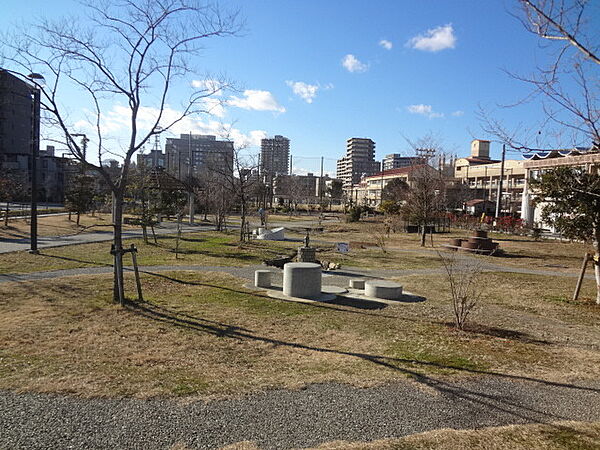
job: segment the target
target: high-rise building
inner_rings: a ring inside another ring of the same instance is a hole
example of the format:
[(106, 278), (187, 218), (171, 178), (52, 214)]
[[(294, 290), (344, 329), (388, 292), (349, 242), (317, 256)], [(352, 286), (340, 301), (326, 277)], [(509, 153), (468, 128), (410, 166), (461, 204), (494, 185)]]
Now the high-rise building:
[(272, 138), (261, 139), (260, 171), (263, 176), (269, 176), (284, 175), (288, 174), (289, 170), (290, 144), (290, 140), (283, 136), (277, 135)]
[(346, 155), (337, 161), (337, 165), (336, 178), (341, 179), (344, 184), (344, 188), (350, 188), (351, 185), (359, 183), (362, 177), (372, 175), (380, 170), (380, 163), (374, 160), (375, 152), (375, 142), (368, 138), (351, 138), (347, 140), (346, 151)]
[(399, 154), (387, 154), (383, 160), (383, 171), (388, 170), (412, 166), (420, 163), (421, 159), (417, 157), (409, 157), (403, 156)]
[[(32, 132), (34, 117), (39, 117), (39, 113), (34, 115), (33, 107), (32, 86), (7, 71), (0, 69), (0, 164), (5, 163), (15, 169), (23, 168), (27, 171), (28, 160), (32, 150), (31, 146)], [(23, 165), (21, 160), (26, 160)]]
[(172, 175), (181, 180), (185, 179), (190, 174), (197, 175), (205, 171), (215, 172), (221, 174), (231, 174), (233, 171), (233, 166), (234, 146), (232, 141), (218, 141), (215, 136), (209, 135), (181, 134), (179, 138), (167, 138), (165, 146), (166, 166), (168, 172)]
[[(0, 68), (0, 173), (13, 177), (21, 186), (20, 191), (13, 200), (23, 201), (30, 198), (32, 175), (32, 142), (34, 129), (39, 129), (39, 104), (35, 106), (32, 94), (34, 86), (24, 81), (7, 71)], [(67, 158), (56, 156), (54, 146), (49, 146), (44, 150), (37, 149), (38, 155), (36, 167), (37, 189), (37, 200), (41, 202), (63, 202), (68, 175), (74, 169), (74, 163)], [(33, 111), (36, 106), (38, 111)]]

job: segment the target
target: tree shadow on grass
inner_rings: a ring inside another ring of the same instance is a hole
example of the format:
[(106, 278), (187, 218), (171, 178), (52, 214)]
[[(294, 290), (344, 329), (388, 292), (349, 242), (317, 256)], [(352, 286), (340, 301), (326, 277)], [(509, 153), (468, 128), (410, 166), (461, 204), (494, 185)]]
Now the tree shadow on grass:
[[(478, 335), (482, 335), (526, 343), (546, 345), (554, 345), (554, 343), (550, 341), (537, 339), (528, 333), (515, 330), (493, 327), (481, 324), (471, 323), (467, 323), (462, 331), (466, 333), (470, 333)], [(451, 322), (436, 322), (437, 324), (445, 326), (449, 328), (455, 328), (455, 324)]]
[(471, 368), (414, 359), (400, 358), (321, 347), (259, 335), (250, 330), (239, 327), (179, 313), (155, 304), (144, 302), (128, 302), (125, 307), (133, 313), (153, 321), (223, 338), (264, 343), (279, 347), (285, 347), (313, 352), (346, 356), (359, 359), (410, 377), (419, 383), (427, 386), (455, 401), (460, 400), (485, 408), (514, 416), (522, 420), (538, 422), (546, 421), (569, 420), (564, 416), (528, 406), (517, 400), (512, 400), (507, 394), (497, 394), (478, 391), (467, 387), (463, 384), (453, 383), (426, 375), (412, 367), (450, 370), (514, 381), (523, 381), (541, 384), (546, 387), (570, 389), (590, 392), (596, 394), (600, 394), (600, 389), (564, 383), (554, 382), (536, 378), (506, 374), (498, 372)]

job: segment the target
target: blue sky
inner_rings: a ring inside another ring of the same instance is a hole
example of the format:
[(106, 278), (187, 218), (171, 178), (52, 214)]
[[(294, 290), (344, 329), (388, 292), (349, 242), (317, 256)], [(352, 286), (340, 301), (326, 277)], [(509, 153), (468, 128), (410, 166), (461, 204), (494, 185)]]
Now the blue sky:
[[(448, 152), (464, 156), (468, 154), (470, 141), (474, 138), (493, 139), (483, 133), (475, 113), (479, 104), (492, 111), (498, 103), (512, 103), (527, 93), (527, 88), (504, 73), (503, 68), (527, 74), (546, 61), (545, 51), (539, 47), (537, 38), (527, 33), (509, 11), (515, 11), (514, 1), (450, 1), (284, 0), (230, 1), (220, 3), (239, 7), (247, 25), (241, 36), (207, 41), (202, 57), (193, 62), (202, 70), (189, 79), (200, 79), (204, 72), (225, 73), (241, 87), (239, 92), (228, 95), (228, 105), (220, 112), (220, 117), (204, 118), (185, 124), (197, 132), (208, 132), (221, 122), (233, 125), (237, 139), (256, 144), (263, 135), (281, 134), (290, 138), (294, 164), (298, 170), (318, 170), (318, 158), (324, 155), (326, 171), (335, 171), (335, 159), (344, 155), (346, 138), (369, 137), (376, 141), (377, 159), (389, 153), (411, 153), (404, 136), (414, 140), (430, 132), (438, 136)], [(32, 0), (26, 2), (3, 0), (0, 28), (4, 29), (13, 22), (33, 16), (53, 17), (72, 13), (78, 4), (69, 0), (53, 0), (51, 12), (47, 10), (48, 1)], [(534, 103), (515, 109), (495, 111), (509, 126), (539, 120), (542, 114), (538, 105)], [(66, 94), (64, 101), (72, 111), (73, 120), (83, 119), (77, 99)], [(500, 145), (492, 144), (493, 157), (499, 155)]]

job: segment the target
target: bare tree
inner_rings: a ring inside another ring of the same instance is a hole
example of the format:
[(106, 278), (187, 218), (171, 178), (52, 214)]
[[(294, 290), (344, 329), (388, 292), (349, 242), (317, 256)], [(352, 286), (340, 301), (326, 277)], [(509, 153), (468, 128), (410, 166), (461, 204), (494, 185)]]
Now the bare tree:
[(11, 202), (23, 197), (24, 189), (21, 180), (22, 178), (9, 169), (3, 168), (0, 164), (0, 200), (5, 201), (4, 226), (8, 228), (10, 213), (10, 204)]
[(436, 137), (428, 135), (415, 142), (408, 141), (415, 151), (419, 158), (418, 163), (412, 166), (408, 183), (409, 187), (401, 211), (405, 219), (418, 226), (421, 239), (421, 246), (424, 246), (428, 227), (431, 233), (435, 221), (445, 209), (444, 180), (442, 174), (431, 166), (430, 162), (434, 161), (436, 154), (440, 153), (441, 145)]
[(209, 170), (212, 175), (207, 181), (210, 186), (206, 186), (212, 193), (215, 201), (213, 206), (220, 215), (229, 212), (233, 206), (238, 206), (240, 215), (240, 242), (246, 241), (247, 235), (249, 206), (254, 194), (254, 187), (259, 181), (257, 173), (258, 168), (257, 159), (251, 155), (245, 154), (247, 149), (243, 147), (234, 147), (231, 153), (220, 159), (218, 164), (210, 165)]
[[(52, 22), (45, 20), (2, 37), (4, 59), (13, 71), (23, 74), (38, 72), (44, 75), (46, 84), (35, 84), (41, 90), (41, 109), (65, 138), (55, 138), (67, 146), (75, 158), (99, 173), (111, 190), (113, 199), (114, 251), (115, 258), (114, 299), (123, 302), (122, 233), (123, 200), (133, 155), (155, 136), (168, 130), (185, 118), (194, 114), (209, 112), (214, 103), (206, 100), (228, 85), (223, 78), (198, 84), (177, 111), (167, 107), (175, 102), (173, 87), (177, 82), (191, 83), (184, 77), (192, 72), (191, 61), (199, 52), (205, 40), (212, 37), (232, 35), (239, 30), (240, 24), (236, 14), (224, 14), (216, 6), (195, 0), (99, 0), (85, 4), (89, 15), (89, 21), (68, 19)], [(90, 136), (90, 144), (94, 144), (97, 155), (96, 164), (87, 158), (79, 142), (73, 135), (74, 127), (61, 100), (63, 93), (67, 90), (81, 94), (81, 102), (87, 101), (94, 136)], [(128, 125), (127, 138), (120, 152), (123, 162), (119, 175), (113, 179), (100, 162), (106, 155), (118, 152), (110, 143), (110, 130), (106, 122), (111, 108), (119, 102), (125, 106)]]
[(540, 45), (551, 59), (546, 66), (538, 66), (529, 74), (518, 73), (513, 70), (507, 70), (508, 75), (532, 88), (529, 95), (503, 107), (515, 107), (536, 100), (540, 102), (544, 114), (535, 125), (509, 127), (480, 106), (479, 113), (484, 131), (498, 137), (501, 142), (516, 150), (525, 151), (553, 146), (559, 148), (596, 145), (600, 145), (600, 109), (598, 105), (600, 90), (600, 66), (598, 36), (600, 10), (598, 3), (585, 0), (518, 0), (520, 9), (515, 15), (521, 22), (526, 30), (540, 37)]
[(456, 253), (448, 254), (444, 254), (437, 252), (445, 269), (450, 289), (450, 295), (453, 308), (454, 320), (456, 327), (463, 330), (468, 317), (476, 306), (482, 294), (482, 285), (479, 280), (482, 272), (482, 266), (480, 262), (471, 258), (459, 258)]

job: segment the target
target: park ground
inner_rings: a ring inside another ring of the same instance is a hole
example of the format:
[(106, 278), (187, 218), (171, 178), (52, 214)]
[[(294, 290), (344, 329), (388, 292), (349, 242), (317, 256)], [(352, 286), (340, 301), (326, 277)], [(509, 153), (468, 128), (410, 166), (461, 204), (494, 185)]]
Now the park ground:
[[(451, 237), (467, 237), (468, 230), (456, 230), (438, 235), (422, 249), (416, 234), (392, 233), (385, 243), (385, 252), (378, 245), (380, 225), (376, 220), (349, 224), (329, 220), (311, 238), (320, 259), (343, 265), (330, 279), (342, 283), (344, 273), (390, 278), (401, 283), (405, 289), (427, 299), (423, 302), (386, 306), (365, 302), (297, 303), (274, 299), (242, 287), (263, 260), (294, 251), (303, 236), (303, 228), (287, 218), (290, 240), (280, 242), (256, 241), (238, 244), (236, 229), (226, 233), (204, 230), (184, 234), (176, 254), (174, 235), (160, 236), (157, 244), (132, 239), (126, 242), (137, 245), (145, 301), (137, 301), (132, 274), (126, 276), (128, 302), (123, 308), (112, 302), (109, 243), (103, 242), (44, 249), (40, 255), (17, 252), (0, 254), (0, 388), (6, 392), (56, 394), (83, 398), (165, 398), (188, 401), (215, 401), (279, 389), (302, 389), (318, 383), (333, 383), (364, 388), (427, 380), (454, 382), (494, 377), (572, 385), (596, 381), (600, 376), (600, 308), (595, 303), (595, 280), (586, 277), (578, 301), (571, 299), (582, 257), (590, 248), (584, 244), (491, 233), (506, 254), (502, 257), (469, 256), (469, 260), (484, 268), (479, 281), (483, 295), (464, 332), (454, 328), (449, 288), (438, 253)], [(488, 448), (486, 442), (514, 443), (503, 448), (563, 448), (569, 442), (580, 442), (579, 448), (592, 448), (600, 434), (600, 416), (593, 422), (577, 422), (562, 426), (522, 425), (471, 431), (442, 430), (391, 440), (352, 444), (356, 448), (465, 448)], [(46, 234), (58, 229), (69, 233), (86, 232), (68, 223), (65, 216), (54, 216), (41, 225)], [(81, 226), (103, 225), (107, 218), (83, 216)], [(334, 252), (334, 242), (350, 242), (349, 255)], [(4, 235), (24, 232), (25, 224), (13, 223)], [(347, 448), (349, 442), (323, 444), (328, 448)], [(254, 448), (252, 443), (238, 443), (239, 448)]]

